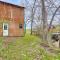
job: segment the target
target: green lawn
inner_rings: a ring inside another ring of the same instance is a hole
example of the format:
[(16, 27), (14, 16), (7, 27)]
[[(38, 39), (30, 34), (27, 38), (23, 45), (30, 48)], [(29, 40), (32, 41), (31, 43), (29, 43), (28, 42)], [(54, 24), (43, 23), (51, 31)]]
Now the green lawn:
[(0, 60), (60, 60), (60, 54), (57, 55), (57, 53), (54, 57), (52, 54), (48, 54), (45, 50), (45, 49), (40, 47), (41, 39), (35, 36), (33, 36), (28, 34), (27, 33), (25, 37), (16, 38), (15, 37), (13, 41), (9, 42), (8, 41), (6, 48), (4, 45), (4, 38), (2, 37), (0, 37)]

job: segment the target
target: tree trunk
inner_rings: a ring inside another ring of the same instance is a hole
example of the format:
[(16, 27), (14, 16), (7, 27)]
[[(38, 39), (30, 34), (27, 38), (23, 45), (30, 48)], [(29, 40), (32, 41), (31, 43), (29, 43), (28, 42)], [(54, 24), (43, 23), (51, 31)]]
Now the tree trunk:
[(45, 40), (46, 42), (47, 38), (47, 19), (45, 6), (44, 0), (41, 0), (42, 6), (42, 16), (43, 26), (42, 24), (43, 30), (42, 28), (43, 31), (43, 35), (42, 33), (43, 37), (43, 42)]
[(33, 6), (32, 10), (31, 21), (31, 34), (32, 36), (33, 26), (33, 22), (35, 11), (36, 8), (35, 7), (36, 0), (35, 0)]

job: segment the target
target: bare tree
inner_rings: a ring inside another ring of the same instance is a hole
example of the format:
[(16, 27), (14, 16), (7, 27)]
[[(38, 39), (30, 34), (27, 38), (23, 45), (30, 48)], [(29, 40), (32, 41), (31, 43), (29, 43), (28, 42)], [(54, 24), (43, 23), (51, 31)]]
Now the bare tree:
[[(34, 27), (37, 29), (38, 34), (40, 34), (40, 32), (38, 32), (38, 31), (41, 31), (40, 26), (42, 26), (42, 32), (44, 33), (42, 35), (43, 36), (43, 40), (47, 40), (47, 33), (48, 31), (47, 30), (49, 29), (53, 22), (53, 19), (54, 19), (54, 15), (56, 15), (56, 13), (58, 11), (59, 8), (58, 7), (56, 4), (55, 4), (56, 0), (53, 1), (53, 0), (33, 0), (34, 3), (33, 4), (31, 4), (29, 6), (30, 7), (30, 12), (31, 14), (30, 15), (31, 16), (30, 19), (26, 21), (28, 21), (28, 24), (31, 23), (31, 34), (32, 34), (32, 30), (34, 30)], [(39, 13), (36, 13), (36, 10), (39, 7), (39, 9), (41, 9)], [(37, 2), (42, 5), (38, 5), (36, 6), (36, 4)], [(41, 24), (38, 23), (42, 21), (43, 23)], [(34, 17), (35, 14), (38, 14), (37, 16)], [(50, 23), (50, 25), (47, 25), (47, 23)], [(48, 20), (51, 20), (51, 21), (47, 22)], [(27, 2), (28, 0), (26, 0)], [(42, 12), (41, 14), (40, 12)], [(52, 17), (52, 19), (50, 17)], [(32, 0), (29, 1), (32, 1)], [(31, 5), (33, 5), (31, 6)], [(46, 14), (46, 13), (48, 13)], [(47, 15), (47, 14), (49, 14)], [(38, 16), (38, 15), (40, 15)], [(36, 19), (36, 18), (38, 18)], [(41, 19), (41, 18), (43, 18)], [(36, 25), (34, 26), (34, 25)], [(48, 27), (50, 27), (48, 28)], [(40, 1), (40, 2), (39, 1)], [(29, 9), (28, 9), (29, 10)], [(57, 9), (57, 10), (56, 9)], [(55, 11), (56, 10), (56, 11)], [(55, 11), (55, 12), (54, 12)], [(53, 15), (53, 16), (52, 16)], [(38, 20), (37, 19), (38, 19)]]
[(32, 8), (32, 11), (31, 14), (32, 12), (31, 17), (31, 36), (32, 34), (33, 26), (33, 22), (35, 11), (36, 8), (35, 7), (36, 0), (35, 0)]
[(53, 15), (49, 25), (49, 29), (48, 29), (49, 31), (51, 27), (55, 16), (60, 7), (60, 6), (58, 7), (57, 7)]
[[(30, 4), (29, 3), (29, 0), (25, 0), (26, 2), (27, 5), (28, 3), (30, 9), (28, 9), (26, 10), (29, 10), (31, 14), (29, 15), (31, 15), (29, 20), (28, 18), (26, 21), (27, 24), (31, 22), (31, 34), (32, 36), (33, 24), (33, 23), (35, 11), (36, 8), (35, 7), (36, 0), (32, 1), (34, 2), (32, 6)], [(26, 6), (27, 8), (28, 8), (28, 7), (26, 4)]]
[(43, 27), (42, 25), (43, 29), (43, 40), (47, 40), (47, 20), (46, 11), (45, 4), (44, 0), (41, 0), (42, 8), (42, 15)]

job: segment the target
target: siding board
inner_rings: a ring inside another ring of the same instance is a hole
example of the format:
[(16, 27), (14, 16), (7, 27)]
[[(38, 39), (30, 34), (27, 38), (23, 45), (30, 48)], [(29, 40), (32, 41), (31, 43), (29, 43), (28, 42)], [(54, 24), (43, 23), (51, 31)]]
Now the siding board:
[(1, 22), (0, 27), (0, 36), (2, 36), (3, 30), (2, 24), (4, 23), (8, 23), (9, 25), (9, 36), (23, 36), (24, 34), (24, 28), (23, 28), (19, 28), (19, 24), (23, 24), (21, 25), (24, 27), (24, 8), (20, 7), (18, 7), (14, 5), (9, 4), (0, 2), (0, 24)]

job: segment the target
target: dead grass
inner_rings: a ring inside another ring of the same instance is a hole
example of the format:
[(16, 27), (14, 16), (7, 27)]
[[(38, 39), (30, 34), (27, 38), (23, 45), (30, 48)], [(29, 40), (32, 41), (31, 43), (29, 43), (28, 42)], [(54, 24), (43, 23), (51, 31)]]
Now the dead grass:
[[(11, 38), (12, 37), (4, 38), (2, 37), (0, 38), (0, 60), (2, 59), (2, 60), (57, 60), (58, 59), (59, 60), (60, 59), (59, 57), (60, 55), (58, 54), (58, 56), (57, 55), (56, 56), (54, 56), (52, 54), (50, 54), (46, 50), (49, 46), (45, 44), (40, 43), (43, 41), (41, 39), (35, 36), (32, 35), (26, 34), (26, 36), (25, 37), (19, 37), (17, 38), (17, 37), (13, 37)], [(44, 48), (44, 47), (47, 47), (47, 48)], [(43, 46), (44, 46), (44, 47)]]

